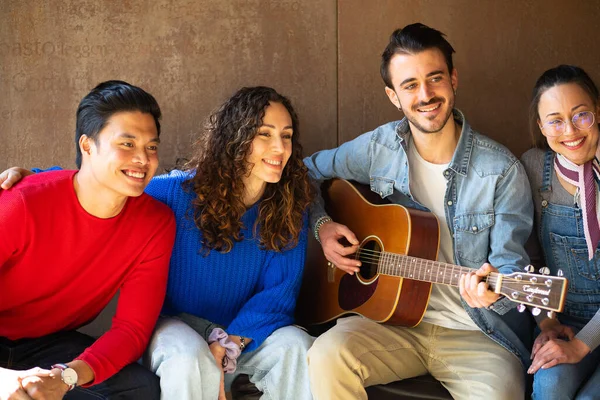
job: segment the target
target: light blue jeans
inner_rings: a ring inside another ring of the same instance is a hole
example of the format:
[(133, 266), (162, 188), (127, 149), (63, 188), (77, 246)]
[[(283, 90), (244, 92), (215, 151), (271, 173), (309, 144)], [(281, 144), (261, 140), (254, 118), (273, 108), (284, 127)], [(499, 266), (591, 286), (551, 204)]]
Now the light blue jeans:
[[(559, 269), (563, 269), (568, 281), (568, 288), (565, 307), (562, 313), (558, 314), (558, 319), (562, 324), (573, 327), (576, 333), (585, 326), (597, 314), (600, 301), (600, 245), (596, 250), (593, 258), (589, 260), (584, 231), (582, 212), (578, 207), (557, 204), (554, 189), (552, 184), (554, 153), (549, 150), (545, 156), (543, 172), (541, 171), (543, 182), (539, 192), (543, 200), (535, 207), (541, 207), (540, 243), (543, 249), (546, 262), (552, 274), (556, 275)], [(600, 347), (576, 364), (560, 364), (546, 370), (538, 370), (534, 376), (533, 398), (537, 400), (572, 399), (600, 399)]]
[[(210, 351), (207, 343), (196, 331), (180, 320), (172, 318), (160, 318), (144, 358), (144, 364), (160, 377), (161, 400), (217, 400), (221, 373)], [(225, 375), (225, 390), (227, 391), (238, 374), (247, 374), (263, 395), (262, 400), (281, 399), (312, 400), (308, 375), (307, 352), (315, 339), (295, 326), (287, 326), (274, 331), (260, 347), (253, 351), (244, 353), (238, 358), (236, 373)]]
[(573, 399), (582, 400), (600, 399), (600, 347), (576, 364), (560, 364), (545, 370), (540, 369), (534, 376), (533, 394), (532, 397), (536, 400), (569, 400)]

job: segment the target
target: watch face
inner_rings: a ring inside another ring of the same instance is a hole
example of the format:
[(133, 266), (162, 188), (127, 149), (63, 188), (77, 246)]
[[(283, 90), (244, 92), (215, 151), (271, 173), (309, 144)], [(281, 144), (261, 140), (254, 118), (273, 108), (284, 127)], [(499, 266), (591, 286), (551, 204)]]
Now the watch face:
[(62, 378), (65, 384), (70, 385), (76, 385), (78, 377), (76, 372), (75, 370), (71, 368), (67, 368), (62, 371)]

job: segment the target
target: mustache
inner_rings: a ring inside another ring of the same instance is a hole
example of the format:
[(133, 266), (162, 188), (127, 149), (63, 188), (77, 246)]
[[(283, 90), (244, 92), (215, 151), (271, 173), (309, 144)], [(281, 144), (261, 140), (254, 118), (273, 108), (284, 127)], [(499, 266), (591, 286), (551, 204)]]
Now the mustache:
[(419, 102), (412, 108), (415, 109), (428, 106), (437, 103), (444, 103), (445, 101), (445, 99), (440, 97), (433, 97), (432, 99), (427, 102)]

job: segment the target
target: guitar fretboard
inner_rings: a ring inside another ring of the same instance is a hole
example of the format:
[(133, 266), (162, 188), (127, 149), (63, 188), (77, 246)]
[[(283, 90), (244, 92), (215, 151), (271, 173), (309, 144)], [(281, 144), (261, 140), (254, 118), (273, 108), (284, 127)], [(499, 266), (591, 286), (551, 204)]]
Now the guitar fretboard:
[[(385, 275), (396, 276), (416, 280), (442, 284), (459, 287), (460, 275), (475, 271), (470, 268), (442, 262), (429, 260), (405, 255), (386, 252), (381, 252), (378, 264), (378, 272)], [(497, 273), (490, 273), (485, 279), (494, 291)]]

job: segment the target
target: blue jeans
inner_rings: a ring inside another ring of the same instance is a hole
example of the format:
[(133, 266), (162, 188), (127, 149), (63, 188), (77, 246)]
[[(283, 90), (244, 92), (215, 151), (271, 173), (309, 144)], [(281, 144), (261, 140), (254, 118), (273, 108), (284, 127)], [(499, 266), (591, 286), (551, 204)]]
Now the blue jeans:
[[(60, 332), (39, 338), (11, 341), (5, 338), (0, 338), (0, 367), (15, 370), (24, 370), (36, 367), (50, 369), (51, 364), (69, 362), (79, 355), (96, 340), (91, 337), (75, 331)], [(127, 366), (110, 378), (98, 384), (88, 388), (78, 387), (68, 393), (63, 399), (70, 400), (90, 400), (94, 399), (127, 400), (131, 399), (158, 400), (160, 396), (160, 389), (158, 377), (140, 365), (135, 363)]]
[(538, 400), (549, 400), (576, 399), (581, 400), (596, 399), (600, 399), (600, 347), (576, 364), (560, 364), (545, 370), (538, 370), (534, 376), (533, 395), (533, 399)]
[[(221, 373), (205, 339), (187, 324), (176, 318), (160, 318), (144, 358), (144, 364), (159, 376), (162, 391), (161, 400), (215, 400), (218, 396)], [(307, 351), (315, 339), (295, 326), (287, 326), (278, 329), (269, 336), (262, 345), (253, 351), (243, 353), (237, 360), (237, 369), (235, 374), (225, 374), (225, 390), (228, 390), (232, 382), (238, 374), (247, 374), (259, 390), (263, 393), (261, 400), (312, 400), (308, 376)]]
[[(577, 207), (556, 204), (552, 184), (554, 171), (553, 162), (555, 153), (548, 151), (545, 155), (542, 177), (542, 186), (539, 191), (542, 198), (541, 207), (541, 220), (538, 234), (546, 262), (553, 275), (557, 275), (558, 269), (563, 269), (568, 281), (568, 287), (565, 308), (557, 317), (562, 324), (572, 327), (577, 332), (585, 326), (597, 313), (600, 302), (600, 245), (595, 251), (593, 260), (589, 260), (581, 209)], [(534, 376), (533, 399), (600, 399), (600, 347), (576, 364), (560, 364), (546, 370), (539, 370)]]

